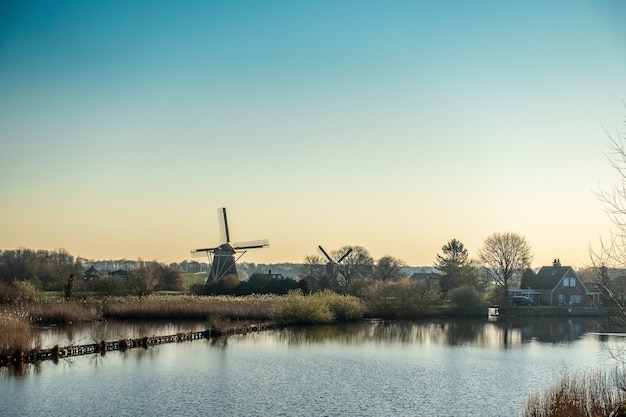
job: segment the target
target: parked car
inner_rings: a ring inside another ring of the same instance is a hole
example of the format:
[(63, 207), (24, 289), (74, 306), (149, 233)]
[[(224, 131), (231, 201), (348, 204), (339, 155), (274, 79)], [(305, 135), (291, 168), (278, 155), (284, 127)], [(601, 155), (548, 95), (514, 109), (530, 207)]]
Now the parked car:
[(511, 304), (514, 306), (534, 306), (535, 302), (530, 298), (525, 296), (513, 296), (511, 300)]

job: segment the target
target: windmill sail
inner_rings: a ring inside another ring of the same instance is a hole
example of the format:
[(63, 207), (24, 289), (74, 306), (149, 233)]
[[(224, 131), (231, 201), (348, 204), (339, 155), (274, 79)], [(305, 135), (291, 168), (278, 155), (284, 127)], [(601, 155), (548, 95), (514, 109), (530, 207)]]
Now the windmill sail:
[(338, 264), (342, 262), (353, 250), (353, 248), (351, 248), (340, 258), (339, 258), (337, 262)]
[(236, 250), (251, 249), (258, 248), (269, 247), (269, 241), (266, 239), (261, 239), (263, 240), (258, 240), (242, 242), (233, 243), (232, 247)]
[(226, 212), (226, 208), (218, 208), (218, 216), (220, 231), (220, 243), (230, 243), (230, 237)]
[(334, 262), (330, 256), (328, 254), (322, 247), (320, 244), (318, 247), (319, 249), (323, 254), (329, 261), (330, 262)]

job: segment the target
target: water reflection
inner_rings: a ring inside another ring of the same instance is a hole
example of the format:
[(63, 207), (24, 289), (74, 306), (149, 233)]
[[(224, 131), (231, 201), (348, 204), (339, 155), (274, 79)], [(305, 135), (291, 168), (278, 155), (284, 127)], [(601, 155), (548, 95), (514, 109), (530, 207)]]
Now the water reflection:
[[(349, 344), (398, 342), (456, 346), (505, 347), (516, 346), (532, 340), (547, 343), (566, 343), (576, 341), (588, 333), (596, 333), (608, 331), (619, 331), (613, 322), (606, 318), (566, 317), (537, 318), (521, 317), (495, 320), (481, 319), (434, 319), (415, 321), (400, 321), (370, 320), (337, 325), (294, 327), (271, 331), (283, 342), (291, 344), (337, 342)], [(207, 322), (119, 322), (112, 321), (60, 327), (39, 328), (39, 336), (44, 347), (60, 346), (98, 342), (102, 340), (109, 341), (147, 336), (175, 334), (179, 332), (202, 331), (208, 327)], [(211, 340), (212, 346), (225, 347), (228, 342), (227, 336)]]
[[(211, 348), (226, 350), (232, 337), (268, 344), (283, 344), (289, 346), (309, 344), (340, 344), (356, 346), (367, 345), (385, 346), (390, 345), (448, 346), (459, 347), (468, 346), (491, 349), (515, 349), (533, 341), (548, 344), (568, 344), (583, 338), (586, 334), (624, 330), (615, 327), (615, 323), (605, 318), (568, 317), (564, 318), (526, 318), (492, 319), (435, 319), (412, 321), (369, 320), (337, 325), (291, 327), (243, 335), (227, 336), (195, 342), (202, 343)], [(209, 325), (205, 322), (111, 322), (98, 323), (38, 329), (45, 346), (80, 344), (156, 335), (163, 335), (204, 330)], [(116, 352), (123, 361), (153, 361), (159, 355), (160, 349), (151, 347), (147, 349), (134, 349), (130, 352)], [(36, 374), (42, 372), (41, 363), (0, 368), (0, 377), (21, 377), (31, 372)], [(88, 357), (88, 364), (94, 368), (106, 365), (112, 352), (104, 355), (96, 354)], [(74, 359), (66, 358), (59, 361), (64, 366), (72, 366)], [(599, 339), (606, 336), (597, 335)]]
[(439, 319), (423, 321), (365, 321), (340, 325), (304, 327), (292, 327), (274, 331), (272, 336), (285, 343), (293, 345), (304, 344), (336, 343), (353, 344), (376, 343), (391, 343), (460, 346), (471, 346), (495, 348), (508, 348), (518, 346), (531, 341), (538, 341), (544, 343), (568, 343), (581, 339), (585, 334), (604, 331), (608, 319), (600, 318), (510, 318), (494, 321), (475, 319)]
[(62, 326), (52, 326), (36, 328), (34, 332), (41, 339), (43, 348), (49, 348), (56, 345), (65, 346), (94, 343), (104, 340), (109, 341), (159, 335), (168, 335), (183, 332), (201, 331), (210, 327), (207, 322), (189, 321), (154, 322), (148, 321), (135, 322), (123, 321), (103, 321), (92, 323), (80, 323)]

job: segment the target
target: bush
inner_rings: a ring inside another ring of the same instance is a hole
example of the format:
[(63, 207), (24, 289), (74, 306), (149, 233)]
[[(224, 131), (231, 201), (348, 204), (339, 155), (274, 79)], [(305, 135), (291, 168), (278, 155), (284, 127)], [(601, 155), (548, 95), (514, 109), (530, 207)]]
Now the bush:
[(475, 288), (468, 286), (463, 286), (449, 290), (447, 294), (453, 306), (454, 306), (460, 309), (466, 309), (484, 304), (483, 299), (481, 295)]
[(325, 292), (313, 294), (312, 297), (319, 297), (325, 299), (336, 319), (342, 321), (358, 319), (363, 317), (364, 311), (363, 305), (359, 299), (355, 297), (341, 295), (328, 290), (323, 291)]
[(0, 302), (8, 302), (21, 301), (30, 302), (38, 299), (37, 289), (33, 284), (27, 281), (16, 281), (9, 285), (0, 283)]
[(272, 310), (271, 317), (275, 320), (279, 321), (311, 324), (330, 323), (339, 320), (348, 320), (362, 317), (363, 311), (359, 300), (355, 297), (338, 295), (329, 291), (318, 293), (308, 296), (303, 295), (301, 290), (295, 290), (290, 292), (277, 303)]
[(377, 282), (363, 290), (363, 298), (366, 305), (367, 314), (374, 317), (399, 318), (406, 318), (415, 317), (430, 313), (432, 307), (440, 301), (440, 294), (437, 288), (430, 286), (424, 282), (405, 279), (400, 281), (390, 282)]
[(102, 295), (119, 296), (124, 295), (130, 293), (126, 285), (119, 278), (110, 276), (99, 278), (89, 281), (85, 282), (85, 287), (88, 291), (92, 291), (98, 294)]

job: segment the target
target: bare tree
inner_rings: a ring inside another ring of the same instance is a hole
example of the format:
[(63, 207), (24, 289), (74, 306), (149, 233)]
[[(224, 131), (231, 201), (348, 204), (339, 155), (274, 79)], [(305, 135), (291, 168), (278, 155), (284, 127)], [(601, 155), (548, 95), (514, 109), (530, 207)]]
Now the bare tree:
[(321, 257), (317, 255), (307, 255), (304, 260), (303, 264), (300, 271), (307, 283), (308, 291), (314, 292), (330, 288), (330, 280), (326, 273), (326, 265)]
[(334, 259), (340, 259), (349, 249), (353, 249), (342, 261), (338, 266), (340, 274), (343, 278), (346, 287), (354, 281), (371, 279), (373, 269), (374, 261), (367, 250), (360, 246), (345, 246), (332, 252), (331, 255)]
[[(618, 131), (615, 136), (604, 130), (609, 139), (609, 150), (607, 154), (607, 158), (612, 168), (616, 170), (618, 174), (618, 183), (612, 187), (610, 191), (599, 191), (595, 193), (598, 199), (605, 205), (607, 214), (614, 227), (612, 231), (608, 242), (600, 240), (600, 249), (591, 253), (594, 265), (598, 267), (604, 265), (615, 268), (622, 268), (626, 267), (626, 151), (624, 142), (626, 141), (626, 133)], [(623, 123), (626, 127), (626, 118)]]
[(502, 291), (502, 301), (504, 305), (509, 305), (508, 291), (520, 278), (523, 270), (529, 267), (532, 259), (531, 247), (524, 237), (514, 233), (507, 232), (505, 233), (495, 233), (487, 237), (478, 253), (478, 258), (485, 272), (491, 279)]
[[(596, 196), (604, 205), (608, 216), (613, 226), (608, 241), (601, 239), (599, 250), (590, 249), (590, 255), (592, 263), (598, 272), (598, 283), (610, 300), (616, 304), (621, 311), (622, 319), (626, 321), (626, 307), (612, 284), (609, 269), (624, 269), (626, 265), (626, 143), (626, 132), (618, 130), (613, 136), (605, 128), (605, 132), (609, 139), (609, 150), (606, 155), (610, 165), (618, 173), (618, 182), (608, 191), (596, 191)], [(623, 121), (623, 126), (626, 127), (626, 117)]]
[(379, 259), (377, 264), (373, 267), (373, 279), (377, 281), (398, 281), (407, 276), (403, 269), (407, 265), (401, 260), (388, 255)]
[(156, 262), (145, 262), (139, 258), (138, 263), (138, 267), (129, 277), (129, 285), (132, 292), (136, 295), (140, 297), (152, 294), (160, 279), (160, 270), (155, 267)]

